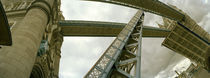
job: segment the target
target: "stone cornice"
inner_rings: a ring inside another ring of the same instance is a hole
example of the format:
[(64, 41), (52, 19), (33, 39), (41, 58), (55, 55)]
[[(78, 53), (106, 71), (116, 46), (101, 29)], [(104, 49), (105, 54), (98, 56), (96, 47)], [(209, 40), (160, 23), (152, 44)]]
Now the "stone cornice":
[(22, 10), (18, 10), (8, 11), (6, 13), (7, 17), (14, 16), (24, 16), (26, 13), (26, 9), (20, 9)]

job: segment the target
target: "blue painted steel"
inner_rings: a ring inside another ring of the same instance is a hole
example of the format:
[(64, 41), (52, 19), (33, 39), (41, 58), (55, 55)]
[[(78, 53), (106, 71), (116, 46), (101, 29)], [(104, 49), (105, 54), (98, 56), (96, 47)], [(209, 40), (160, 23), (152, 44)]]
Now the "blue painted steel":
[(197, 37), (203, 41), (207, 44), (210, 45), (210, 42), (209, 42), (205, 39), (200, 36), (196, 33), (192, 31), (188, 28), (179, 22), (177, 22), (179, 25), (185, 29), (190, 32)]

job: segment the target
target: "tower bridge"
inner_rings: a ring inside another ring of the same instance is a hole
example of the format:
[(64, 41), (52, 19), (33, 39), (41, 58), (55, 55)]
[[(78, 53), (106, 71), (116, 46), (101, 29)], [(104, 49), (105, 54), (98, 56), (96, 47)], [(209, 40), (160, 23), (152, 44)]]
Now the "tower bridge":
[[(129, 22), (128, 24), (124, 23), (109, 22), (93, 21), (86, 21), (65, 20), (60, 10), (61, 0), (2, 0), (3, 7), (6, 12), (7, 17), (10, 28), (12, 40), (12, 46), (3, 46), (0, 50), (0, 78), (58, 78), (59, 68), (59, 62), (61, 57), (60, 53), (61, 53), (60, 49), (63, 41), (63, 36), (96, 36), (117, 37), (96, 63), (84, 77), (87, 78), (108, 78), (106, 77), (115, 78), (141, 78), (141, 49), (142, 37), (159, 37), (165, 38), (163, 45), (176, 52), (188, 58), (193, 61), (197, 64), (202, 68), (206, 70), (210, 70), (210, 64), (209, 59), (210, 50), (209, 43), (210, 39), (210, 35), (198, 25), (188, 16), (180, 10), (171, 6), (165, 4), (157, 0), (89, 0), (90, 1), (96, 1), (121, 5), (134, 8), (139, 10)], [(148, 26), (143, 26), (144, 16), (144, 12), (149, 12), (168, 18), (164, 25), (160, 25), (160, 28)], [(0, 22), (8, 23), (5, 20)], [(0, 40), (3, 36), (0, 33)], [(8, 32), (0, 32), (5, 34)]]

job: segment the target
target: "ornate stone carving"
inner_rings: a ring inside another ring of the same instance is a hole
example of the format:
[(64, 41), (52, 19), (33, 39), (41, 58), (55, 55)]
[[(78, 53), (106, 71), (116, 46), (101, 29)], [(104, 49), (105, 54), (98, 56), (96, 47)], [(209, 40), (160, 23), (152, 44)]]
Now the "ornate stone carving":
[(29, 7), (33, 1), (19, 1), (17, 2), (6, 3), (5, 2), (4, 7), (6, 11), (11, 11), (24, 10), (28, 8), (29, 8)]

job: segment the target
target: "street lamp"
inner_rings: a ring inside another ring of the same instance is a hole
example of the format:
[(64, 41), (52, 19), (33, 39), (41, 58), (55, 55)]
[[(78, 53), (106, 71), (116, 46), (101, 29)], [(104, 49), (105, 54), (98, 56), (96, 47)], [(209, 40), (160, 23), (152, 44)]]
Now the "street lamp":
[(8, 22), (6, 14), (3, 7), (1, 3), (1, 0), (0, 2), (0, 45), (8, 45), (6, 46), (12, 45), (12, 41), (11, 34)]

